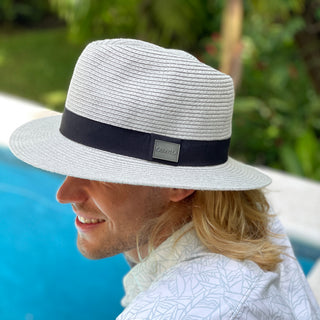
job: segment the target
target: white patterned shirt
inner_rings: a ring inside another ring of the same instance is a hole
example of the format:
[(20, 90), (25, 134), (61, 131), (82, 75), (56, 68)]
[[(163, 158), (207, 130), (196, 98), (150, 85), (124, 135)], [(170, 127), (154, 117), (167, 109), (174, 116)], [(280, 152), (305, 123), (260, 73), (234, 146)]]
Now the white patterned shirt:
[[(208, 319), (212, 320), (216, 319), (279, 320), (295, 319), (300, 320), (320, 320), (320, 309), (309, 287), (305, 277), (296, 259), (283, 255), (283, 261), (274, 272), (263, 271), (258, 265), (251, 261), (238, 261), (219, 254), (211, 253), (200, 241), (192, 227), (191, 222), (175, 233), (158, 247), (142, 262), (133, 267), (123, 280), (126, 294), (122, 301), (125, 310), (118, 316), (117, 320), (131, 319), (136, 320), (148, 319), (157, 320), (181, 319), (185, 320)], [(275, 233), (284, 233), (281, 223), (276, 219), (272, 228)], [(291, 246), (287, 238), (276, 241), (289, 247), (287, 253), (292, 257), (294, 256)]]

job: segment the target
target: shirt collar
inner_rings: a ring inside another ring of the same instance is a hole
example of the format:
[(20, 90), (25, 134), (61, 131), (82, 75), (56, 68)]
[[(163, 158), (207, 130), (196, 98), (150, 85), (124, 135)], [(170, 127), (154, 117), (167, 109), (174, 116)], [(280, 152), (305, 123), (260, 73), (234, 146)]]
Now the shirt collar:
[(149, 255), (146, 259), (134, 266), (124, 278), (123, 282), (125, 290), (125, 295), (121, 302), (124, 307), (128, 306), (138, 294), (148, 289), (154, 281), (158, 279), (162, 274), (172, 267), (183, 261), (189, 260), (209, 252), (207, 248), (200, 242), (193, 227), (193, 223), (190, 222), (177, 231), (154, 250)]

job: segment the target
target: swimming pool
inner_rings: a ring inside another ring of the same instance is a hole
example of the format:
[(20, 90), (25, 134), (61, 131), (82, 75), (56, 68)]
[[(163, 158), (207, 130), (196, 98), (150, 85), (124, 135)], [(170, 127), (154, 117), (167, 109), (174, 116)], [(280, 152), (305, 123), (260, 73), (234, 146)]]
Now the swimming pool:
[(74, 226), (74, 215), (69, 205), (62, 205), (57, 203), (54, 196), (57, 189), (62, 181), (63, 177), (38, 170), (26, 165), (12, 156), (7, 148), (0, 148), (0, 212), (1, 216), (0, 243), (1, 256), (0, 263), (0, 319), (13, 320), (20, 319), (33, 320), (44, 319), (48, 320), (67, 319), (114, 319), (121, 311), (120, 301), (123, 295), (122, 278), (129, 268), (123, 256), (119, 255), (108, 259), (94, 261), (85, 259), (78, 251), (75, 244), (76, 238), (76, 232)]
[[(0, 233), (0, 248), (2, 255), (0, 262), (0, 318), (8, 320), (24, 319), (29, 320), (44, 319), (48, 320), (59, 319), (114, 319), (121, 311), (120, 301), (123, 295), (122, 279), (129, 268), (122, 255), (102, 260), (92, 261), (81, 256), (75, 245), (76, 231), (73, 227), (74, 219), (70, 206), (58, 204), (55, 200), (54, 194), (64, 177), (36, 169), (23, 163), (14, 157), (7, 148), (0, 148), (0, 210), (2, 227)], [(319, 249), (293, 240), (293, 244), (304, 272), (308, 273), (320, 254)]]

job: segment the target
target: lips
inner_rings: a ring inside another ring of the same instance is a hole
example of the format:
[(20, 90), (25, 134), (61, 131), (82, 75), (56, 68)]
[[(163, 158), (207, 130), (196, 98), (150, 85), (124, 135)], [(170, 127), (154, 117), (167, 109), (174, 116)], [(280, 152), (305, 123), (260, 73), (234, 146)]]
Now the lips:
[(102, 219), (88, 219), (84, 217), (80, 216), (78, 216), (78, 220), (83, 224), (94, 224), (104, 222), (104, 220)]
[(82, 233), (95, 232), (95, 230), (98, 230), (103, 223), (106, 222), (105, 220), (101, 219), (93, 219), (85, 218), (82, 216), (77, 215), (77, 217), (75, 220), (75, 226), (78, 231), (78, 232)]

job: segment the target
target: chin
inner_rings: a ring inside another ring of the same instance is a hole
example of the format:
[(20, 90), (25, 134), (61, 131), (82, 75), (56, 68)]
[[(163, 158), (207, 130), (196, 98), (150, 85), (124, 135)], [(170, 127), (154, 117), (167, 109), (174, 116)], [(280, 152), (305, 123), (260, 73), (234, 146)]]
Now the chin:
[(77, 242), (77, 246), (79, 251), (82, 255), (88, 259), (92, 260), (96, 260), (101, 259), (108, 257), (108, 255), (102, 253), (101, 250), (96, 249), (91, 247), (82, 241), (78, 238)]
[(88, 259), (93, 260), (97, 260), (106, 258), (114, 256), (123, 252), (124, 251), (118, 250), (113, 249), (115, 248), (102, 248), (101, 246), (92, 244), (79, 237), (78, 236), (77, 242), (77, 246), (79, 251), (82, 255)]

